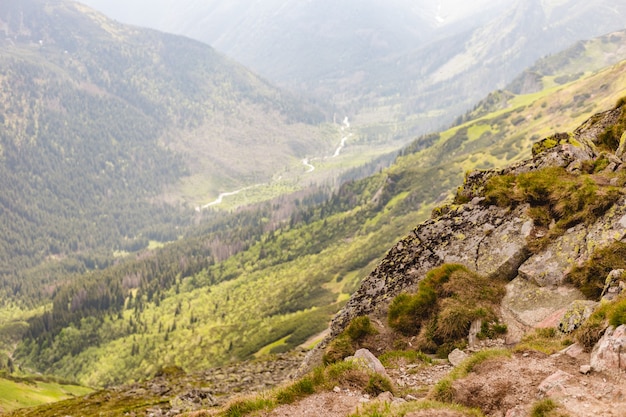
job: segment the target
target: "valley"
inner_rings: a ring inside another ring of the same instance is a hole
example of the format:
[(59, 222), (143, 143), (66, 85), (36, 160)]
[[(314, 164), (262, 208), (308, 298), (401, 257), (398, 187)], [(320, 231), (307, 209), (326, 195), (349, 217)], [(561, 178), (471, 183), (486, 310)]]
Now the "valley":
[[(291, 65), (280, 80), (268, 81), (207, 45), (191, 39), (118, 23), (79, 3), (62, 0), (27, 0), (0, 4), (0, 182), (0, 386), (0, 411), (21, 415), (45, 415), (157, 413), (156, 409), (211, 415), (227, 411), (239, 391), (252, 394), (282, 384), (327, 392), (346, 382), (334, 378), (348, 370), (360, 395), (370, 388), (359, 383), (385, 384), (342, 363), (344, 351), (363, 343), (379, 355), (396, 351), (417, 368), (435, 363), (450, 371), (446, 358), (452, 347), (468, 348), (439, 336), (403, 335), (386, 316), (391, 299), (411, 285), (422, 288), (429, 271), (411, 262), (460, 262), (482, 273), (482, 257), (507, 246), (514, 237), (485, 226), (478, 244), (471, 246), (468, 213), (498, 213), (504, 223), (511, 215), (532, 216), (534, 241), (521, 246), (526, 261), (543, 249), (541, 237), (559, 239), (602, 218), (621, 192), (622, 119), (617, 115), (581, 140), (578, 127), (602, 119), (597, 113), (619, 110), (626, 92), (626, 32), (619, 31), (560, 47), (542, 58), (516, 52), (552, 40), (590, 9), (575, 1), (517, 3), (510, 9), (495, 1), (471, 26), (469, 9), (453, 14), (447, 1), (417, 13), (426, 25), (422, 35), (412, 32), (408, 14), (394, 33), (362, 28), (357, 14), (333, 14), (328, 24), (350, 17), (344, 24), (370, 43), (344, 56), (334, 48), (321, 62), (338, 53), (347, 60), (319, 79), (316, 65), (308, 75)], [(473, 178), (504, 175), (507, 166), (528, 166), (529, 157), (547, 166), (570, 157), (578, 160), (570, 172), (548, 171), (570, 188), (558, 195), (598, 201), (599, 207), (536, 204), (556, 197), (539, 188), (550, 181), (529, 175), (473, 187)], [(492, 298), (474, 314), (491, 319), (484, 331), (493, 341), (501, 323)], [(424, 243), (414, 233), (435, 224), (447, 240), (440, 247)], [(283, 386), (260, 401), (266, 413), (292, 394)], [(536, 324), (506, 317), (507, 338), (526, 333)], [(347, 338), (344, 333), (360, 317), (371, 318), (375, 331), (365, 325)], [(609, 13), (602, 9), (607, 29), (624, 14), (620, 5)], [(328, 364), (307, 378), (300, 366), (306, 354), (306, 365)], [(547, 38), (521, 36), (524, 25), (537, 32), (543, 23)], [(388, 358), (386, 366), (409, 380), (404, 365)], [(591, 256), (594, 245), (577, 243), (579, 256)], [(574, 14), (556, 18), (570, 4), (581, 6)], [(63, 400), (57, 404), (20, 412), (23, 407)], [(287, 19), (296, 19), (296, 4), (285, 8)], [(429, 313), (454, 302), (430, 303)], [(424, 389), (405, 392), (419, 399), (427, 395)], [(475, 279), (469, 287), (484, 282), (469, 272), (462, 279)], [(461, 255), (450, 252), (464, 245), (472, 249)], [(592, 291), (581, 277), (580, 291)], [(393, 285), (415, 276), (409, 286)], [(367, 49), (381, 54), (371, 57), (362, 55)], [(535, 204), (525, 215), (520, 205)], [(244, 40), (232, 38), (234, 51)], [(510, 341), (492, 342), (508, 349)], [(380, 10), (368, 3), (361, 10)], [(226, 379), (228, 389), (215, 390)], [(536, 156), (546, 151), (554, 160)], [(404, 44), (391, 42), (402, 34)], [(524, 38), (527, 46), (511, 41)], [(311, 16), (328, 12), (322, 7)]]

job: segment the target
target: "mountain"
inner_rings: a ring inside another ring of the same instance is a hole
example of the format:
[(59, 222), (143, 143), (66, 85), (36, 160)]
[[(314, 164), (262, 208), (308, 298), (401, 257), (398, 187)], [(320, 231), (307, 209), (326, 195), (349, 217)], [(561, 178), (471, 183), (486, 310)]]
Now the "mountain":
[[(85, 398), (31, 410), (17, 411), (11, 415), (62, 415), (71, 412), (89, 415), (104, 411), (165, 414), (236, 416), (264, 414), (298, 416), (312, 409), (330, 410), (337, 416), (384, 416), (407, 415), (445, 417), (513, 415), (565, 415), (584, 417), (590, 408), (600, 416), (624, 407), (621, 347), (626, 333), (624, 278), (626, 242), (626, 98), (622, 97), (610, 108), (583, 120), (582, 124), (566, 132), (556, 133), (532, 143), (532, 157), (495, 169), (469, 171), (453, 198), (433, 209), (430, 218), (414, 227), (405, 237), (392, 243), (387, 253), (360, 285), (331, 323), (330, 333), (308, 356), (299, 377), (268, 392), (258, 385), (258, 376), (269, 368), (261, 362), (253, 373), (254, 362), (228, 369), (229, 379), (222, 368), (204, 375), (187, 375), (178, 367), (165, 368), (151, 381), (105, 390)], [(568, 89), (584, 88), (623, 76), (625, 61), (590, 77), (534, 98), (536, 102), (528, 105), (529, 114), (563, 95)], [(386, 175), (387, 186), (405, 188), (410, 178), (402, 178), (400, 166)], [(412, 161), (437, 147), (442, 153), (452, 137), (427, 149), (403, 156), (398, 165)], [(259, 282), (245, 293), (264, 294), (277, 283), (274, 276), (266, 288)], [(244, 395), (221, 397), (225, 383), (244, 390)], [(497, 113), (468, 122), (472, 125), (499, 122)], [(406, 200), (398, 197), (384, 209), (396, 213)], [(284, 375), (285, 357), (278, 358), (276, 375)], [(440, 170), (460, 156), (456, 154), (441, 160)], [(458, 148), (461, 152), (478, 139), (464, 139)], [(227, 293), (239, 303), (244, 300), (233, 291)], [(375, 221), (390, 221), (379, 211)], [(236, 383), (249, 380), (247, 388)], [(178, 324), (187, 327), (186, 320), (179, 319)], [(72, 360), (84, 359), (82, 352)], [(379, 198), (386, 200), (384, 189)], [(234, 282), (231, 289), (243, 284)]]
[[(299, 83), (325, 79), (329, 73), (348, 71), (367, 62), (423, 44), (443, 34), (458, 33), (487, 20), (489, 15), (505, 3), (481, 1), (471, 7), (449, 1), (437, 2), (395, 0), (391, 2), (343, 0), (339, 2), (318, 1), (312, 2), (298, 2), (282, 0), (264, 2), (234, 1), (226, 3), (215, 0), (201, 3), (162, 1), (154, 3), (136, 1), (131, 4), (118, 1), (89, 0), (85, 3), (120, 20), (175, 33), (180, 33), (206, 42), (275, 81)], [(149, 14), (140, 13), (146, 9), (151, 9)]]
[[(568, 83), (554, 83), (559, 71), (539, 79), (544, 88), (539, 92), (518, 95), (503, 90), (490, 95), (458, 125), (440, 133), (421, 137), (404, 150), (392, 166), (368, 178), (347, 183), (326, 201), (322, 197), (317, 205), (304, 204), (308, 197), (293, 203), (289, 221), (272, 221), (274, 214), (287, 208), (285, 201), (273, 201), (257, 214), (249, 210), (227, 220), (232, 229), (227, 234), (219, 229), (201, 231), (195, 236), (117, 263), (114, 267), (78, 277), (54, 293), (51, 307), (28, 318), (15, 318), (23, 324), (23, 340), (15, 354), (25, 369), (32, 368), (94, 386), (115, 384), (155, 374), (158, 367), (174, 364), (188, 370), (203, 369), (235, 360), (290, 350), (304, 344), (327, 326), (328, 320), (338, 311), (390, 247), (420, 221), (425, 220), (463, 181), (464, 171), (500, 167), (526, 159), (536, 140), (562, 130), (571, 131), (594, 113), (609, 107), (624, 95), (625, 60), (595, 73), (590, 73)], [(581, 60), (590, 46), (570, 55), (572, 60)], [(593, 44), (605, 45), (602, 39)]]
[[(295, 167), (305, 171), (300, 159), (320, 153), (332, 154), (342, 136), (337, 125), (323, 124), (325, 116), (319, 109), (280, 90), (200, 42), (119, 24), (78, 3), (67, 1), (28, 0), (0, 3), (0, 51), (0, 174), (3, 192), (0, 198), (0, 221), (3, 232), (0, 241), (0, 275), (13, 279), (46, 259), (55, 265), (65, 262), (66, 273), (111, 262), (113, 251), (135, 250), (147, 246), (150, 240), (163, 242), (177, 239), (195, 216), (195, 207), (213, 201), (222, 192), (267, 181)], [(3, 291), (20, 293), (20, 284), (3, 286)], [(75, 262), (67, 256), (88, 258)]]
[[(393, 137), (405, 142), (413, 137), (442, 128), (491, 91), (505, 87), (512, 79), (542, 56), (560, 51), (577, 41), (591, 38), (624, 28), (626, 6), (607, 0), (584, 1), (580, 0), (526, 0), (464, 3), (456, 1), (424, 2), (396, 0), (392, 2), (369, 1), (255, 2), (160, 2), (153, 15), (141, 16), (120, 2), (104, 2), (100, 0), (84, 0), (127, 21), (156, 26), (167, 31), (182, 33), (208, 43), (279, 84), (322, 97), (334, 103), (351, 117), (361, 136), (370, 141), (390, 141)], [(141, 2), (136, 2), (135, 7), (145, 7)]]

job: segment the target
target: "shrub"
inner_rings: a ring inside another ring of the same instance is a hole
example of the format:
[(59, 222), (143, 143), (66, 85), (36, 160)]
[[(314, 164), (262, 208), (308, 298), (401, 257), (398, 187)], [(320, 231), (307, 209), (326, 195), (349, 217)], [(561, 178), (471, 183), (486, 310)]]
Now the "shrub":
[(416, 294), (401, 294), (392, 301), (388, 314), (389, 326), (407, 336), (418, 335), (418, 345), (420, 349), (445, 355), (457, 347), (462, 347), (472, 322), (477, 319), (490, 323), (497, 323), (496, 307), (505, 293), (503, 283), (483, 277), (470, 271), (461, 265), (447, 264), (430, 271), (420, 283)]
[(378, 333), (372, 324), (368, 316), (361, 316), (354, 318), (346, 329), (346, 333), (349, 338), (354, 342), (358, 342), (362, 341), (365, 337), (370, 335), (374, 335)]
[(375, 373), (375, 374), (370, 375), (368, 382), (365, 388), (365, 392), (373, 396), (376, 396), (384, 392), (394, 392), (391, 382), (383, 376), (379, 374)]

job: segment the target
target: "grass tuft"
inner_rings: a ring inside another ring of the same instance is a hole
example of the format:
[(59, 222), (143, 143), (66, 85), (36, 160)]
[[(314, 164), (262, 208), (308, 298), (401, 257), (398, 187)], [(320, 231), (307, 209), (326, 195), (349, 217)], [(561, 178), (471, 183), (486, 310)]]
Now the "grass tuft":
[(478, 365), (488, 360), (505, 357), (508, 358), (511, 356), (511, 351), (504, 349), (491, 349), (478, 352), (468, 358), (456, 367), (444, 378), (435, 384), (428, 396), (428, 397), (437, 401), (446, 402), (452, 402), (454, 398), (454, 393), (453, 382), (466, 376)]
[(623, 193), (619, 187), (608, 185), (607, 179), (601, 174), (571, 174), (561, 167), (549, 167), (517, 175), (499, 175), (489, 178), (486, 182), (484, 189), (485, 203), (502, 207), (512, 207), (522, 204), (530, 204), (530, 209), (528, 213), (538, 226), (546, 228), (554, 221), (555, 227), (550, 228), (544, 238), (530, 238), (529, 245), (531, 249), (536, 251), (542, 249), (551, 240), (561, 235), (569, 228), (580, 223), (592, 223), (609, 209)]
[(544, 353), (550, 355), (560, 351), (565, 347), (573, 343), (569, 337), (560, 333), (554, 328), (540, 328), (526, 334), (519, 343), (515, 346), (514, 350), (517, 352), (521, 352), (531, 350)]
[(323, 363), (327, 365), (333, 363), (338, 362), (349, 356), (353, 355), (367, 337), (378, 333), (367, 316), (360, 316), (353, 319), (344, 331), (333, 340), (326, 349), (323, 356)]
[(599, 308), (595, 310), (593, 314), (574, 332), (574, 336), (579, 343), (589, 352), (600, 339), (609, 325), (616, 327), (626, 323), (626, 296), (623, 295), (615, 301), (608, 303), (602, 303)]
[(546, 398), (535, 403), (532, 407), (530, 417), (557, 417), (557, 415), (553, 412), (558, 410), (558, 406), (551, 398)]
[(594, 251), (591, 257), (581, 266), (575, 265), (567, 276), (567, 280), (581, 290), (586, 297), (593, 299), (598, 299), (602, 293), (607, 275), (614, 269), (626, 269), (626, 243), (615, 241), (610, 244)]
[(445, 264), (430, 271), (420, 283), (416, 294), (401, 293), (391, 303), (388, 314), (388, 321), (391, 328), (407, 336), (418, 335), (418, 347), (422, 350), (444, 356), (456, 347), (462, 347), (472, 322), (478, 318), (487, 323), (486, 328), (495, 332), (504, 330), (502, 326), (497, 327), (491, 326), (497, 323), (496, 307), (504, 294), (504, 284), (496, 280), (488, 279), (470, 271), (462, 265)]

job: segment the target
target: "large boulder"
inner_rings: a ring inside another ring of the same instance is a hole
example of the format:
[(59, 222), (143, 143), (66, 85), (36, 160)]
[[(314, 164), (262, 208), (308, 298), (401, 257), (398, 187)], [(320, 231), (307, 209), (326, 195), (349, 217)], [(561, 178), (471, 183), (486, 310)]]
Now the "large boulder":
[(502, 301), (501, 308), (501, 314), (508, 327), (507, 338), (507, 343), (515, 343), (520, 341), (524, 333), (534, 328), (545, 327), (556, 327), (567, 310), (568, 306), (577, 300), (584, 299), (584, 295), (577, 289), (565, 286), (557, 287), (542, 287), (531, 281), (518, 277), (506, 285), (506, 294)]

